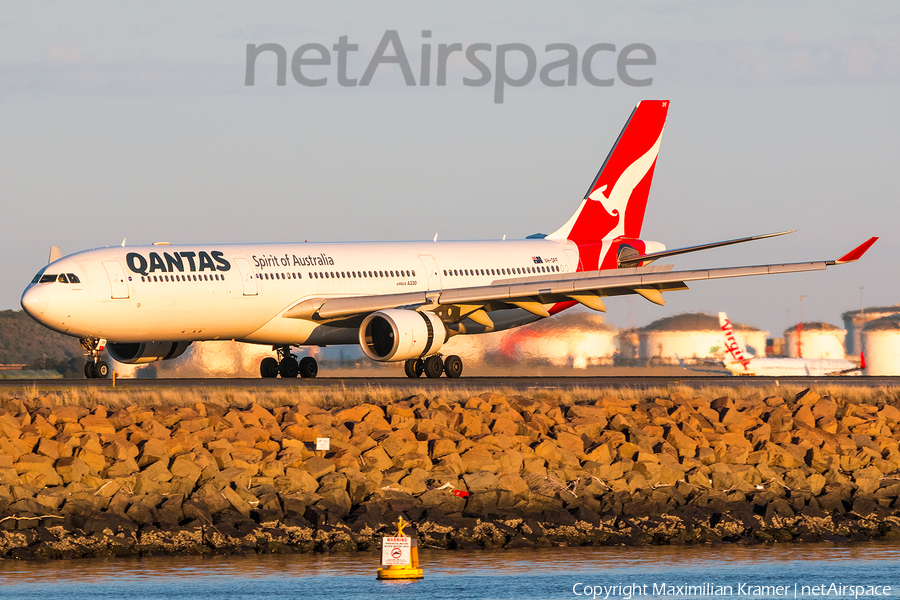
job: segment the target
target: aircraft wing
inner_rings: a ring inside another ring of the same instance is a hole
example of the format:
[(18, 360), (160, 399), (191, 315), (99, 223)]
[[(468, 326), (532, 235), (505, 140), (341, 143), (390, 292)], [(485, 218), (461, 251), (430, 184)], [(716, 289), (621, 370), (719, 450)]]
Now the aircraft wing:
[(491, 285), (439, 291), (331, 298), (313, 298), (294, 305), (283, 313), (282, 317), (318, 320), (340, 319), (392, 308), (432, 309), (446, 322), (459, 322), (466, 317), (490, 327), (488, 313), (494, 303), (518, 307), (543, 317), (551, 316), (546, 306), (562, 302), (576, 301), (595, 310), (605, 311), (601, 297), (631, 294), (639, 294), (653, 303), (664, 304), (661, 292), (688, 289), (685, 282), (750, 276), (825, 270), (827, 267), (857, 261), (878, 238), (873, 237), (839, 259), (819, 261), (678, 271), (672, 271), (672, 265), (665, 265), (548, 275), (541, 275), (505, 280)]

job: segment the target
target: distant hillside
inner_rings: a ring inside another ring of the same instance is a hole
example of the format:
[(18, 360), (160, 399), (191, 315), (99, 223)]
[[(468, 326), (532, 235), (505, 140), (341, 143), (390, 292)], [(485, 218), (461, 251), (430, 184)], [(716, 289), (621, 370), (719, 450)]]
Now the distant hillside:
[(24, 311), (2, 310), (0, 314), (0, 364), (26, 364), (27, 368), (40, 369), (44, 368), (53, 369), (70, 376), (80, 375), (83, 364), (83, 351), (78, 339), (53, 332), (34, 321)]

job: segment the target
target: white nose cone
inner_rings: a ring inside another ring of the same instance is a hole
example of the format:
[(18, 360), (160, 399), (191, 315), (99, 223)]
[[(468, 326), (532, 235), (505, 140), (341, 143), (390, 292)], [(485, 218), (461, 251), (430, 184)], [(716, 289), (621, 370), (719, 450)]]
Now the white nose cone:
[(39, 320), (46, 313), (49, 302), (49, 297), (47, 291), (43, 285), (35, 285), (26, 291), (23, 295), (20, 303), (23, 309), (32, 317)]

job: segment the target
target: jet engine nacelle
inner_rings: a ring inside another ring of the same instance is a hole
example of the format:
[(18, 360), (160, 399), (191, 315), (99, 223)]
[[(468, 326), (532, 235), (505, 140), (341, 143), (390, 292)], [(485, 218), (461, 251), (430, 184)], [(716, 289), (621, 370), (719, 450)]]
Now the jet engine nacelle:
[(440, 318), (430, 312), (420, 312), (404, 309), (387, 309), (370, 314), (363, 321), (359, 330), (359, 343), (367, 358), (381, 362), (391, 362), (426, 356), (437, 352), (447, 339), (446, 330)]
[(111, 358), (118, 362), (128, 364), (142, 364), (156, 361), (173, 359), (182, 355), (191, 343), (191, 341), (183, 342), (154, 342), (132, 343), (108, 343), (106, 348)]

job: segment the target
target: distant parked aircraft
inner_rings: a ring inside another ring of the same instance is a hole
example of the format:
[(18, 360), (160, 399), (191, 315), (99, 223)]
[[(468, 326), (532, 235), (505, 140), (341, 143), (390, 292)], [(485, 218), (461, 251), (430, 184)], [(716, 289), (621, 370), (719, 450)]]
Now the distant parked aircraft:
[(752, 357), (747, 359), (736, 340), (732, 325), (724, 312), (719, 312), (719, 318), (720, 326), (723, 332), (726, 355), (732, 358), (724, 360), (724, 366), (732, 373), (736, 375), (791, 376), (825, 376), (858, 373), (861, 368), (850, 361), (843, 359), (779, 358)]

